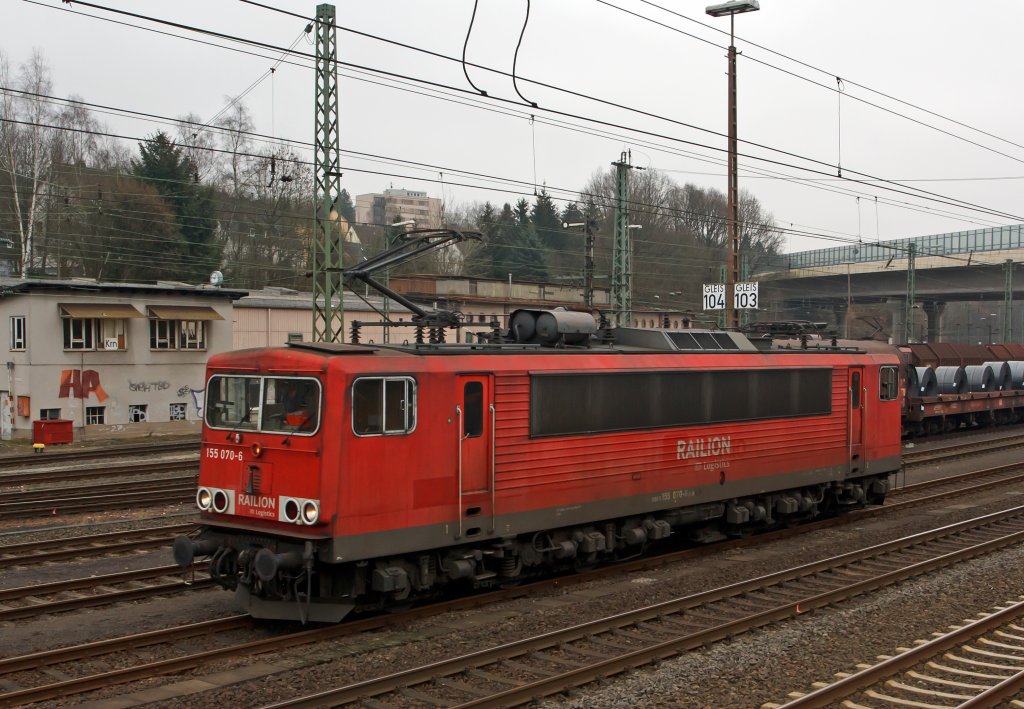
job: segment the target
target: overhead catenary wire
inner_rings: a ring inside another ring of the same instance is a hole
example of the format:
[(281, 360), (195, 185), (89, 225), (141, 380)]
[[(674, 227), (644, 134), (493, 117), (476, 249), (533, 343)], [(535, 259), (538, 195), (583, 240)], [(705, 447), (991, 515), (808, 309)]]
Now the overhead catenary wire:
[[(82, 101), (78, 99), (66, 99), (38, 94), (8, 87), (0, 87), (0, 91), (14, 92), (54, 103), (68, 103), (89, 107), (101, 113), (116, 115), (118, 111), (140, 119), (145, 117), (158, 121), (164, 121), (166, 125), (200, 125), (187, 119), (173, 119), (155, 114), (118, 108)], [(744, 179), (779, 179), (814, 189), (821, 189), (838, 194), (869, 196), (869, 193), (855, 191), (851, 187), (823, 188), (811, 183), (823, 183), (835, 181), (849, 182), (843, 179), (832, 177), (814, 178), (792, 176), (762, 168), (751, 167), (743, 169)], [(987, 222), (994, 225), (998, 221), (971, 219), (962, 214), (953, 213), (931, 207), (888, 199), (884, 204), (911, 211), (931, 214), (974, 223), (980, 226)], [(648, 141), (633, 139), (633, 143), (666, 153), (713, 164), (724, 165), (724, 160), (677, 149)], [(227, 134), (242, 134), (267, 143), (286, 144), (304, 149), (311, 149), (312, 143), (288, 138), (279, 138), (275, 141), (271, 136), (253, 131), (217, 129)], [(534, 123), (541, 123), (571, 131), (621, 141), (624, 136), (599, 129), (582, 129), (558, 120), (544, 121), (530, 115)], [(660, 168), (662, 172), (677, 173), (686, 171)], [(352, 151), (353, 156), (361, 153)], [(533, 183), (536, 187), (536, 176)]]
[[(847, 78), (844, 82), (890, 100), (1015, 147), (1024, 149), (1024, 145), (1002, 137), (990, 132), (902, 99)], [(1016, 161), (1024, 162), (1020, 159), (940, 128), (849, 93), (848, 98), (903, 119)], [(737, 38), (744, 44), (764, 51), (832, 78), (836, 76), (835, 72), (821, 68), (758, 43), (744, 38)], [(720, 46), (704, 38), (691, 34), (672, 26), (618, 6), (606, 0), (594, 0), (599, 3), (686, 36), (716, 46)], [(637, 1), (720, 34), (727, 34), (724, 30), (648, 0)], [(809, 78), (751, 56), (745, 55), (746, 59), (812, 84), (829, 91), (836, 91), (830, 85), (821, 83)]]
[[(431, 87), (427, 87), (427, 90), (434, 91), (443, 95), (439, 97), (409, 88), (402, 88), (398, 89), (413, 93), (417, 93), (447, 101), (497, 113), (507, 113), (504, 109), (488, 106), (484, 106), (472, 99), (473, 103), (468, 104), (463, 100), (456, 99), (438, 89)], [(910, 209), (913, 211), (920, 211), (925, 210), (929, 213), (934, 213), (963, 220), (972, 221), (961, 215), (955, 215), (939, 212), (931, 208), (922, 206), (912, 207), (904, 203), (896, 202), (890, 203), (902, 209)], [(190, 37), (163, 32), (158, 32), (161, 34), (166, 34), (172, 37), (193, 41), (256, 56), (263, 56), (246, 50), (240, 50), (236, 48), (203, 41)], [(567, 130), (574, 130), (577, 132), (593, 134), (600, 129), (592, 129), (588, 130), (572, 127), (572, 125), (556, 119), (549, 119), (549, 123)], [(120, 22), (108, 18), (77, 12), (77, 13), (89, 18), (106, 21), (148, 31), (157, 31), (129, 23)], [(807, 180), (814, 180), (823, 181), (829, 178), (825, 178), (789, 177), (782, 176), (773, 179), (784, 179), (792, 182), (795, 184), (803, 184), (807, 185)], [(364, 77), (366, 76), (355, 76), (356, 80), (364, 81), (368, 83), (380, 83), (379, 81), (371, 80)], [(404, 82), (393, 77), (388, 77), (387, 80), (408, 86), (407, 82)], [(862, 180), (862, 184), (870, 184), (873, 180)], [(284, 62), (298, 66), (308, 66), (298, 64), (294, 62)], [(664, 150), (668, 150), (663, 146), (657, 149)], [(392, 88), (390, 84), (380, 84)], [(34, 0), (26, 0), (38, 4)], [(43, 4), (44, 7), (51, 7), (51, 6)], [(622, 129), (629, 130), (627, 127)], [(980, 225), (980, 222), (974, 221)], [(361, 72), (365, 74), (369, 72)]]
[[(282, 47), (237, 36), (96, 4), (82, 0), (75, 0), (78, 5), (131, 17), (265, 49), (285, 51)], [(604, 99), (532, 79), (521, 79), (538, 87), (548, 88), (574, 97), (586, 99), (597, 103), (722, 137), (719, 132)], [(705, 148), (725, 152), (723, 149), (635, 128), (629, 128), (620, 124), (546, 107), (536, 108), (554, 114), (635, 131), (641, 134), (653, 135), (686, 144), (700, 145)], [(954, 206), (973, 209), (1010, 219), (1023, 220), (1021, 217), (911, 186), (909, 189)], [(334, 60), (337, 65), (372, 71), (385, 76), (394, 76), (414, 81), (429, 86), (442, 87), (457, 91), (468, 92), (468, 90), (429, 80), (342, 61)], [(394, 40), (336, 25), (338, 29), (453, 62), (459, 62), (459, 59)], [(827, 162), (750, 141), (741, 141), (745, 144), (827, 167)], [(893, 181), (849, 169), (848, 173), (878, 181), (881, 189), (909, 195), (915, 194), (896, 187)], [(308, 17), (249, 0), (244, 2), (308, 21)], [(778, 161), (754, 155), (740, 154), (742, 158), (786, 165)], [(473, 66), (508, 78), (509, 73), (494, 68), (468, 63)], [(811, 172), (821, 172), (811, 168), (789, 165), (794, 168)], [(515, 103), (508, 99), (489, 97), (493, 100), (508, 103)], [(308, 53), (291, 50), (295, 54), (310, 57)], [(856, 183), (859, 179), (849, 178)]]
[[(833, 236), (776, 227), (777, 231), (790, 235), (811, 237), (843, 243), (857, 243), (853, 237), (840, 238)], [(633, 201), (630, 206), (634, 213), (640, 214), (650, 210), (654, 213), (680, 211), (660, 205), (647, 205)], [(141, 140), (140, 138), (107, 133), (99, 131), (61, 126), (47, 125), (43, 127), (135, 140)], [(343, 165), (342, 169), (384, 176), (406, 178), (410, 176), (399, 173), (363, 169), (353, 166)], [(568, 194), (596, 198), (601, 206), (607, 207), (604, 195), (581, 192), (565, 189), (551, 188)], [(448, 182), (457, 186), (479, 189), (495, 190), (495, 185), (478, 185), (462, 182), (456, 183)], [(504, 181), (509, 184), (530, 185), (527, 181), (513, 180), (482, 175), (481, 179)], [(525, 197), (533, 193), (524, 189), (500, 188), (497, 190)], [(963, 261), (962, 257), (946, 254), (937, 254), (949, 260)], [(231, 151), (203, 146), (201, 149), (222, 153), (230, 153)], [(433, 182), (438, 180), (431, 178), (419, 177), (415, 179)], [(455, 170), (453, 171), (478, 177), (479, 173), (467, 173), (463, 171)], [(251, 157), (266, 157), (247, 153), (239, 153)], [(0, 119), (8, 122), (25, 123), (8, 119)], [(902, 251), (903, 247), (891, 246), (897, 251)], [(721, 221), (725, 217), (714, 217), (712, 218)]]

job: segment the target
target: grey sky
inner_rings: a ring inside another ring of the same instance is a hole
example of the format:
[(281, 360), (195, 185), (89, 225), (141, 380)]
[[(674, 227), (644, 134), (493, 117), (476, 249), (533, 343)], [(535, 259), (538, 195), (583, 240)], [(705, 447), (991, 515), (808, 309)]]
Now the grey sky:
[[(1024, 163), (1022, 144), (1017, 53), (1024, 3), (1007, 0), (978, 4), (948, 0), (925, 2), (762, 0), (761, 12), (737, 16), (739, 137), (767, 147), (740, 146), (740, 152), (785, 163), (781, 166), (741, 157), (740, 188), (753, 192), (784, 228), (854, 239), (894, 238), (1024, 221), (1020, 192)], [(351, 69), (341, 69), (341, 148), (445, 168), (441, 171), (343, 156), (343, 186), (353, 195), (392, 187), (425, 190), (450, 202), (515, 201), (521, 195), (455, 185), (486, 183), (454, 172), (461, 170), (522, 182), (500, 187), (532, 194), (535, 179), (562, 200), (629, 148), (635, 164), (665, 171), (675, 180), (725, 189), (725, 137), (679, 125), (685, 123), (722, 134), (726, 129), (726, 34), (658, 9), (656, 4), (727, 33), (729, 20), (706, 17), (703, 2), (668, 0), (534, 0), (518, 61), (517, 75), (671, 119), (672, 123), (519, 81), (519, 90), (539, 108), (521, 103), (509, 78), (470, 68), (474, 83), (498, 101), (447, 91), (444, 100), (423, 87), (394, 88), (394, 80), (361, 81)], [(75, 94), (90, 102), (172, 116), (194, 112), (208, 119), (267, 70), (273, 61), (73, 14), (57, 0), (1, 0), (0, 46), (14, 65), (39, 46), (52, 67), (56, 95)], [(337, 2), (338, 24), (454, 57), (461, 57), (473, 0)], [(154, 2), (98, 0), (99, 3), (285, 47), (302, 35), (304, 21), (239, 2), (225, 0)], [(305, 67), (284, 64), (245, 99), (260, 132), (305, 141), (313, 140), (313, 79), (308, 60), (294, 59)], [(462, 65), (339, 31), (339, 60), (468, 90)], [(474, 63), (510, 72), (527, 0), (480, 0), (467, 58)], [(1007, 215), (996, 216), (834, 179), (840, 149), (844, 177), (860, 172), (970, 202)], [(152, 122), (100, 115), (114, 132), (143, 137), (160, 127)], [(991, 137), (860, 88), (855, 82), (990, 133)], [(656, 139), (550, 112), (580, 115), (665, 136)], [(858, 97), (983, 145), (976, 146), (858, 101)], [(790, 236), (786, 251), (835, 245), (835, 241)], [(288, 0), (275, 6), (312, 17), (316, 3)], [(156, 26), (74, 5), (71, 9), (151, 27)], [(844, 78), (840, 138), (835, 75)], [(752, 42), (824, 70), (815, 71), (753, 46)], [(766, 176), (768, 172), (821, 180), (798, 183)], [(614, 5), (698, 37), (691, 37), (618, 10)], [(314, 48), (303, 36), (295, 48), (312, 54)], [(812, 167), (828, 175), (800, 172), (794, 165)], [(200, 39), (190, 32), (157, 28)]]

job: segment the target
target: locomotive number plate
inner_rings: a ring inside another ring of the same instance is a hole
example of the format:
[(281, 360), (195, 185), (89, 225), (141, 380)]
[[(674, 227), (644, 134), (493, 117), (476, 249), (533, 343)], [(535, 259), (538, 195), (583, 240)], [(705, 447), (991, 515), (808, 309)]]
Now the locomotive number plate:
[(238, 461), (242, 461), (243, 457), (242, 451), (228, 448), (218, 448), (208, 447), (206, 450), (206, 457), (212, 459), (219, 460)]

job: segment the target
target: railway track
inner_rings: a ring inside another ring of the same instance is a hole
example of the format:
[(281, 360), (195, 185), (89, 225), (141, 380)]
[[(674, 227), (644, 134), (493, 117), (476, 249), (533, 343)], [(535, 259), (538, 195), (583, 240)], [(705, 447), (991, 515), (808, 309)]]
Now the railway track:
[(81, 468), (66, 468), (55, 470), (8, 472), (0, 474), (0, 490), (16, 488), (20, 491), (25, 487), (86, 479), (133, 476), (185, 470), (198, 471), (198, 461), (194, 456), (167, 461), (136, 463), (125, 465), (109, 465)]
[(941, 462), (970, 455), (1024, 447), (1024, 433), (988, 439), (966, 441), (920, 451), (903, 452), (903, 462), (905, 467), (917, 466)]
[[(1024, 482), (1024, 464), (999, 467), (925, 482), (895, 490), (888, 505), (859, 510), (837, 518), (823, 520), (803, 526), (770, 532), (745, 539), (658, 555), (608, 568), (618, 572), (654, 567), (703, 555), (718, 553), (728, 548), (758, 544), (841, 524), (855, 523), (867, 517), (894, 513), (898, 510), (992, 488)], [(55, 612), (162, 595), (171, 590), (181, 591), (207, 585), (205, 580), (192, 586), (178, 580), (165, 584), (132, 589), (131, 596), (108, 592), (118, 583), (142, 581), (127, 575), (91, 577), (47, 585), (0, 592), (0, 603), (17, 598), (32, 598), (32, 604), (7, 610), (0, 606), (0, 620), (30, 617)], [(191, 523), (146, 529), (0, 547), (0, 568), (31, 563), (35, 560), (54, 560), (103, 555), (121, 550), (168, 547), (175, 534), (195, 528)], [(137, 572), (148, 578), (177, 577), (182, 574), (177, 567), (169, 566)], [(61, 598), (54, 604), (40, 600), (43, 596), (77, 590), (72, 599)], [(606, 573), (608, 569), (603, 568), (586, 574), (579, 574), (569, 578), (580, 581)], [(540, 589), (544, 583), (565, 584), (564, 578), (530, 584), (530, 589)], [(86, 594), (83, 590), (99, 586), (105, 591)]]
[(276, 707), (313, 707), (375, 704), (398, 705), (412, 701), (434, 706), (497, 707), (521, 705), (623, 672), (762, 627), (786, 621), (801, 614), (843, 602), (1011, 545), (1024, 543), (1024, 507), (1012, 510), (910, 537), (718, 589), (681, 598), (442, 661), (272, 705)]
[(47, 488), (29, 491), (7, 492), (0, 494), (0, 519), (23, 518), (35, 518), (85, 512), (105, 511), (129, 507), (173, 504), (189, 501), (194, 497), (196, 488), (196, 472), (188, 474), (154, 479), (137, 479), (102, 485), (91, 485), (87, 487)]
[(179, 524), (71, 537), (64, 537), (51, 540), (27, 542), (0, 546), (0, 569), (12, 567), (101, 556), (118, 553), (132, 552), (169, 546), (175, 535), (187, 533), (196, 528), (194, 523)]
[[(807, 694), (792, 693), (796, 698), (784, 704), (765, 704), (761, 709), (811, 709), (833, 706), (869, 706), (877, 709), (915, 707), (994, 707), (1019, 697), (1024, 690), (1024, 674), (1020, 660), (1024, 653), (1024, 600), (1001, 607), (979, 619), (968, 621), (959, 627), (928, 642), (923, 642), (851, 674), (845, 674), (836, 681)], [(1021, 707), (1024, 703), (1018, 700), (1008, 706)]]
[[(929, 532), (742, 584), (719, 589), (725, 608), (750, 606), (752, 598), (773, 599), (779, 602), (761, 613), (774, 610), (776, 616), (760, 615), (768, 623), (842, 600), (833, 585), (836, 581), (852, 577), (865, 581), (874, 572), (877, 581), (860, 585), (856, 592), (865, 593), (934, 568), (1024, 540), (1024, 507)], [(211, 661), (261, 653), (353, 635), (371, 629), (407, 622), (412, 618), (434, 615), (531, 595), (552, 587), (588, 581), (607, 573), (607, 568), (482, 594), (382, 617), (366, 618), (338, 626), (319, 628), (174, 658), (99, 675), (0, 694), (0, 705), (37, 701), (74, 695), (105, 686), (207, 666)], [(816, 528), (852, 523), (869, 516), (961, 494), (967, 489), (939, 480), (899, 491), (891, 505), (863, 510), (844, 517), (708, 547), (701, 547), (622, 564), (613, 568), (618, 573), (664, 565), (805, 532)], [(6, 673), (5, 667), (20, 667), (19, 671), (71, 662), (76, 653), (86, 652), (81, 646), (42, 653), (37, 661), (31, 656), (0, 661), (0, 677)], [(714, 640), (744, 630), (727, 619), (716, 628), (706, 629), (670, 652), (666, 647), (656, 651), (671, 654)], [(698, 609), (713, 601), (713, 597), (705, 594), (675, 601), (689, 621), (703, 614)], [(935, 547), (934, 558), (945, 557), (945, 562), (916, 566), (925, 561), (919, 549), (926, 542)], [(159, 633), (168, 632), (168, 638), (185, 631), (180, 627), (147, 634), (149, 644), (161, 643)], [(610, 633), (616, 637), (627, 631), (621, 628), (636, 624), (638, 615)], [(950, 487), (944, 492), (926, 495), (927, 487)], [(792, 585), (813, 571), (814, 578), (800, 585)], [(993, 530), (1008, 529), (1006, 534), (992, 538)], [(641, 647), (627, 642), (628, 654)], [(953, 547), (960, 547), (957, 557), (949, 556)], [(680, 624), (670, 618), (665, 627)], [(981, 543), (978, 536), (992, 537)], [(664, 603), (658, 608), (668, 614)], [(572, 662), (579, 664), (578, 653)], [(903, 555), (898, 563), (892, 559)]]
[(194, 452), (198, 454), (200, 447), (199, 438), (189, 440), (146, 444), (127, 444), (114, 447), (102, 447), (62, 451), (54, 451), (49, 449), (43, 454), (25, 454), (0, 456), (0, 470), (18, 469), (22, 470), (31, 467), (50, 465), (54, 463), (74, 462), (99, 459), (109, 459), (113, 457), (150, 456), (156, 454), (184, 452)]
[[(36, 617), (40, 615), (111, 604), (179, 592), (187, 588), (205, 588), (214, 584), (210, 578), (199, 578), (189, 581), (183, 580), (181, 568), (176, 565), (160, 567), (22, 587), (0, 590), (0, 622)], [(205, 571), (206, 565), (197, 565), (196, 572)]]

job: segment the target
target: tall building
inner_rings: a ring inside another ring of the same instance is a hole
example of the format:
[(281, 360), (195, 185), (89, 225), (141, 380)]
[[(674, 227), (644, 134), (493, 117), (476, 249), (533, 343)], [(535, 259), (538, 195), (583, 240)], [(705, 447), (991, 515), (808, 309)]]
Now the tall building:
[(356, 195), (356, 219), (357, 223), (384, 225), (401, 220), (415, 220), (417, 228), (430, 227), (435, 228), (441, 226), (441, 199), (428, 197), (426, 192), (400, 189), (386, 189), (383, 194), (375, 193)]

